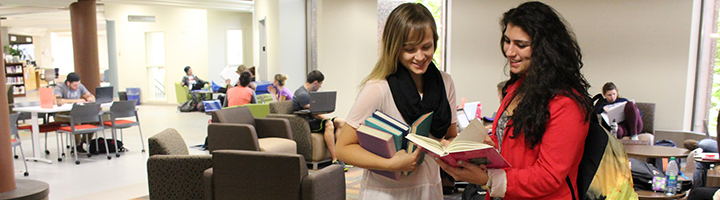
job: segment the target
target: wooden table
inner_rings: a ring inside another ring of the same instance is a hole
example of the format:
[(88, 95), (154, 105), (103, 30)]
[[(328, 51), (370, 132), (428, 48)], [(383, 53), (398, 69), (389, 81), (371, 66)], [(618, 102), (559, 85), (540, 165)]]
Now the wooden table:
[(639, 199), (680, 199), (684, 197), (685, 195), (685, 193), (684, 192), (675, 194), (676, 195), (669, 196), (664, 193), (664, 192), (644, 191), (636, 191), (636, 192), (638, 195)]
[(674, 157), (678, 159), (682, 158), (686, 158), (691, 151), (683, 148), (670, 147), (660, 146), (636, 145), (623, 145), (629, 157), (632, 157), (637, 159), (644, 160), (648, 158), (665, 158)]

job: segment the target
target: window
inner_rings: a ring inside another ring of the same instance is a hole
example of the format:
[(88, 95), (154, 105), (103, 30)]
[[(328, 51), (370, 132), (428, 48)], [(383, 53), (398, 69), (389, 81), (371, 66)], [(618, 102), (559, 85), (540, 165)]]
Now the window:
[(164, 32), (146, 32), (145, 36), (146, 42), (146, 62), (148, 78), (149, 100), (162, 101), (166, 101), (165, 84), (165, 59), (164, 36)]
[(226, 53), (227, 63), (225, 63), (229, 66), (237, 66), (243, 64), (243, 35), (242, 30), (227, 30), (227, 49)]

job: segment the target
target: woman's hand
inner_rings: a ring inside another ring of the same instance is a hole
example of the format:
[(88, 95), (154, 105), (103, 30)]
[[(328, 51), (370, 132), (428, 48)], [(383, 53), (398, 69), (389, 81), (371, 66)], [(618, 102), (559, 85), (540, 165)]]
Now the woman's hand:
[(485, 136), (485, 141), (483, 143), (494, 147), (497, 148), (497, 147), (494, 142), (490, 137), (489, 134), (486, 138)]
[(414, 151), (414, 152), (409, 154), (404, 150), (399, 151), (395, 153), (393, 157), (390, 158), (390, 164), (387, 168), (391, 171), (414, 171), (416, 167), (419, 157), (421, 149), (419, 148)]
[(276, 92), (275, 86), (274, 88), (271, 84), (270, 86), (267, 87), (267, 91), (271, 93), (271, 94), (275, 94)]
[(442, 160), (437, 158), (433, 158), (441, 168), (450, 175), (455, 178), (456, 181), (463, 181), (479, 185), (483, 185), (487, 184), (488, 179), (487, 168), (483, 165), (477, 165), (467, 162), (462, 161), (458, 161), (459, 167), (453, 167), (449, 165)]

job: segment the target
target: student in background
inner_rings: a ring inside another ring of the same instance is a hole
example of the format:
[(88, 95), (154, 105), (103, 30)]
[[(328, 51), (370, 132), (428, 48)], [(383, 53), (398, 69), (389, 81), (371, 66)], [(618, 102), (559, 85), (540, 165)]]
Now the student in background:
[[(402, 119), (409, 125), (424, 114), (433, 111), (433, 115), (430, 136), (446, 144), (457, 135), (457, 122), (454, 84), (450, 75), (439, 70), (432, 61), (437, 46), (438, 36), (434, 18), (426, 7), (417, 3), (404, 3), (393, 10), (388, 17), (382, 36), (382, 51), (374, 69), (361, 83), (361, 90), (348, 115), (347, 122), (338, 140), (337, 149), (338, 158), (350, 164), (364, 168), (359, 195), (359, 199), (443, 199), (439, 166), (426, 155), (422, 163), (417, 163), (420, 157), (419, 150), (412, 153), (400, 150), (390, 158), (384, 158), (368, 151), (359, 145), (356, 129), (377, 109), (396, 119)], [(376, 174), (366, 169), (397, 171), (413, 171), (409, 176), (401, 175), (397, 181)]]
[[(65, 84), (58, 84), (54, 89), (53, 94), (56, 100), (57, 105), (60, 105), (68, 103), (82, 103), (95, 102), (95, 98), (93, 94), (89, 92), (85, 86), (80, 82), (80, 76), (73, 72), (68, 74), (64, 83)], [(83, 147), (84, 142), (85, 144), (85, 139), (92, 138), (94, 133), (88, 134), (78, 134), (74, 135), (77, 146), (77, 151), (80, 153), (86, 153)], [(57, 115), (69, 115), (71, 112), (58, 112), (54, 119), (57, 122), (61, 122), (68, 123), (71, 121), (67, 118), (61, 117)]]
[(251, 103), (256, 103), (255, 94), (253, 90), (248, 87), (250, 83), (250, 72), (245, 71), (240, 74), (238, 85), (227, 90), (227, 107), (239, 106)]
[[(634, 102), (628, 100), (628, 99), (619, 97), (619, 93), (615, 84), (611, 82), (607, 82), (602, 89), (602, 95), (599, 94), (593, 97), (593, 101), (597, 100), (597, 101), (594, 107), (596, 114), (600, 114), (619, 103), (626, 102), (624, 111), (625, 121), (618, 122), (617, 133), (616, 137), (620, 139), (624, 138), (629, 139), (636, 136), (640, 137), (643, 127), (643, 123), (641, 118), (641, 114)], [(652, 137), (651, 134), (646, 135), (642, 138)], [(609, 125), (613, 122), (604, 122)], [(652, 142), (652, 139), (647, 139)], [(610, 128), (608, 125), (606, 128)]]
[[(331, 117), (320, 114), (311, 114), (304, 116), (313, 133), (323, 133), (324, 139), (327, 146), (328, 150), (331, 155), (333, 164), (337, 164), (346, 165), (342, 162), (338, 161), (335, 149), (335, 143), (337, 136), (342, 129), (345, 122), (342, 118), (336, 117)], [(312, 70), (307, 76), (306, 83), (299, 87), (295, 92), (292, 99), (293, 109), (295, 111), (310, 109), (310, 92), (315, 92), (319, 90), (324, 80), (324, 75), (318, 70)], [(345, 166), (345, 172), (349, 169)]]
[(581, 52), (574, 35), (556, 11), (548, 5), (538, 2), (526, 2), (504, 13), (501, 23), (502, 27), (501, 46), (510, 68), (510, 79), (503, 88), (504, 98), (495, 118), (492, 134), (486, 142), (492, 145), (496, 144), (502, 156), (510, 163), (511, 167), (500, 169), (491, 169), (465, 162), (457, 162), (461, 167), (452, 167), (440, 160), (436, 160), (438, 164), (456, 179), (490, 187), (488, 197), (501, 197), (505, 200), (522, 199), (578, 199), (577, 188), (578, 165), (581, 159), (593, 109), (587, 90), (590, 86), (584, 78), (580, 70), (583, 65)]
[(190, 66), (186, 66), (184, 69), (184, 70), (186, 74), (183, 78), (181, 82), (182, 87), (183, 86), (186, 86), (192, 89), (195, 84), (205, 84), (206, 82), (201, 79), (199, 79), (195, 74), (194, 76), (193, 71), (191, 67)]
[(276, 74), (274, 78), (273, 86), (272, 84), (270, 87), (269, 85), (267, 89), (273, 97), (273, 101), (277, 102), (278, 101), (292, 100), (293, 98), (293, 94), (288, 88), (284, 87), (285, 83), (288, 78), (288, 76), (283, 74)]

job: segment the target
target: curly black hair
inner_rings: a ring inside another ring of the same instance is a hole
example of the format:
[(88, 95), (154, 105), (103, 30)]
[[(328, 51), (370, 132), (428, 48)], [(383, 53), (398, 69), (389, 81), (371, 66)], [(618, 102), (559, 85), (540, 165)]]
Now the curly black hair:
[[(590, 121), (590, 117), (593, 110), (591, 101), (587, 90), (590, 86), (579, 69), (583, 67), (581, 51), (574, 34), (566, 25), (563, 18), (551, 7), (539, 2), (527, 2), (504, 13), (503, 18), (500, 22), (503, 35), (510, 24), (520, 28), (531, 37), (530, 46), (532, 50), (531, 61), (525, 73), (525, 78), (522, 85), (518, 87), (513, 98), (520, 97), (522, 98), (511, 117), (513, 123), (506, 126), (513, 126), (513, 131), (510, 137), (514, 139), (523, 133), (528, 147), (532, 149), (542, 140), (550, 113), (548, 105), (551, 100), (558, 95), (563, 95), (572, 99), (581, 108), (586, 112), (585, 121)], [(510, 79), (503, 88), (503, 97), (507, 92), (507, 87), (520, 79), (521, 75), (510, 72)], [(506, 38), (502, 36), (500, 45), (504, 56), (507, 57), (503, 48)]]

